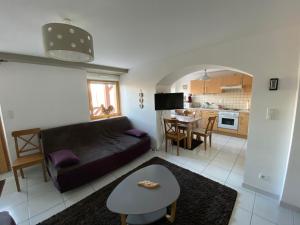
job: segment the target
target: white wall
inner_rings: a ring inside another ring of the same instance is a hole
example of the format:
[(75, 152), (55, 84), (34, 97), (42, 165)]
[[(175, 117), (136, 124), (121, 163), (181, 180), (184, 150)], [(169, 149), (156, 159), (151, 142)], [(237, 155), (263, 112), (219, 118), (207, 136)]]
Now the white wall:
[[(1, 105), (6, 133), (8, 140), (9, 151), (11, 160), (15, 160), (15, 151), (13, 141), (10, 133), (14, 130), (26, 129), (36, 127), (45, 128), (74, 123), (89, 121), (86, 74), (82, 70), (48, 66), (13, 63), (0, 63), (0, 105)], [(11, 111), (13, 114), (13, 118), (10, 117)]]
[[(252, 106), (252, 110), (250, 118), (250, 126), (246, 166), (246, 170), (244, 181), (247, 184), (278, 195), (282, 192), (284, 179), (290, 146), (292, 133), (292, 128), (297, 90), (297, 77), (299, 45), (300, 38), (298, 26), (255, 35), (238, 40), (225, 42), (216, 45), (194, 50), (189, 52), (162, 60), (149, 63), (132, 69), (129, 74), (121, 77), (121, 93), (123, 100), (122, 111), (139, 127), (150, 133), (157, 140), (159, 135), (157, 131), (156, 116), (154, 109), (154, 95), (157, 83), (167, 76), (167, 79), (161, 85), (166, 85), (168, 80), (170, 85), (183, 75), (178, 71), (204, 64), (220, 65), (238, 69), (254, 75)], [(268, 91), (268, 82), (271, 77), (280, 77), (280, 90), (274, 92)], [(267, 121), (265, 115), (267, 107), (272, 107), (277, 109), (279, 113), (277, 120)], [(137, 94), (140, 87), (145, 92), (145, 109), (138, 109)], [(262, 172), (270, 178), (266, 181), (258, 180), (258, 174)]]
[[(300, 141), (299, 137), (300, 131), (300, 105), (299, 99), (300, 101), (300, 95), (299, 86), (298, 87), (298, 105), (296, 109), (296, 117), (294, 126), (294, 130), (291, 149), (289, 157), (289, 161), (285, 180), (284, 189), (282, 196), (281, 203), (283, 203), (283, 205), (296, 206), (299, 211), (300, 205), (300, 196), (299, 192), (300, 188), (300, 181), (299, 177), (300, 165), (300, 150), (299, 152)], [(299, 81), (298, 80), (298, 85), (299, 85)]]

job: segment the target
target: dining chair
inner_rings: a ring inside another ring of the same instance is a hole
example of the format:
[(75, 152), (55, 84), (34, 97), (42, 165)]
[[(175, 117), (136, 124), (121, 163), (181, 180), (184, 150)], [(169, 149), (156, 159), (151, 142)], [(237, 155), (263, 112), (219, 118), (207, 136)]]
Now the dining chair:
[(165, 151), (167, 152), (168, 139), (169, 140), (178, 142), (177, 143), (177, 157), (179, 154), (179, 144), (182, 139), (184, 142), (184, 146), (186, 149), (186, 143), (187, 135), (184, 133), (180, 133), (179, 130), (179, 126), (178, 128), (179, 123), (178, 120), (174, 119), (164, 119), (165, 140)]
[[(184, 110), (183, 113), (184, 116), (188, 116), (193, 117), (195, 118), (196, 114), (196, 112), (194, 111)], [(179, 131), (184, 133), (187, 129), (188, 128), (187, 126), (189, 125), (183, 124), (179, 124)]]
[(184, 110), (182, 109), (175, 109), (175, 114), (178, 115), (182, 115), (183, 117), (184, 113)]
[(17, 159), (13, 163), (12, 167), (13, 171), (18, 192), (20, 192), (20, 186), (18, 178), (18, 170), (20, 170), (21, 177), (24, 178), (24, 173), (22, 169), (36, 164), (40, 164), (42, 165), (44, 180), (47, 181), (46, 169), (40, 139), (40, 130), (41, 129), (37, 128), (32, 129), (15, 131), (12, 132), (13, 139), (14, 137)]
[(214, 124), (216, 120), (216, 116), (212, 116), (208, 118), (208, 122), (206, 128), (196, 128), (192, 130), (192, 138), (195, 134), (197, 138), (200, 142), (201, 137), (205, 138), (204, 139), (204, 145), (205, 151), (207, 148), (207, 139), (209, 136), (209, 145), (211, 148), (212, 138), (212, 132), (214, 125)]

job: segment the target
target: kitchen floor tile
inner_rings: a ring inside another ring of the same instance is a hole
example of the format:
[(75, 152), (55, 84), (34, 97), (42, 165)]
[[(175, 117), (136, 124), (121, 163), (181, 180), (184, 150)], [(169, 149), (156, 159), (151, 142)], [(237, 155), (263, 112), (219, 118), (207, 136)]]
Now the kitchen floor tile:
[(235, 186), (242, 187), (243, 180), (243, 176), (239, 174), (237, 174), (232, 171), (229, 176), (227, 180), (226, 179), (226, 184), (230, 184)]
[(250, 225), (251, 219), (251, 212), (248, 211), (238, 207), (236, 208), (235, 208), (232, 214), (229, 225)]
[(18, 224), (29, 219), (28, 207), (27, 202), (23, 202), (23, 203), (10, 207), (6, 209), (4, 209), (4, 211), (8, 211), (10, 215), (14, 218), (15, 222)]
[(274, 223), (272, 223), (272, 222), (258, 216), (254, 215), (252, 216), (251, 225), (278, 225)]
[(216, 178), (222, 181), (222, 183), (224, 183), (229, 175), (230, 174), (230, 170), (225, 170), (227, 169), (221, 168), (216, 166), (208, 165), (204, 171), (203, 174), (205, 176), (211, 176)]
[(36, 196), (32, 198), (29, 198), (28, 205), (29, 210), (29, 214), (30, 218), (42, 212), (46, 211), (51, 208), (61, 203), (63, 203), (63, 199), (61, 195), (54, 192), (47, 192), (49, 193), (45, 193), (36, 197)]
[(291, 213), (293, 214), (293, 219), (294, 225), (300, 225), (300, 212), (295, 212)]
[(88, 185), (81, 186), (79, 187), (66, 192), (62, 193), (62, 196), (64, 201), (72, 199), (80, 200), (86, 197), (94, 192), (94, 189), (93, 189), (91, 184), (86, 184)]
[(62, 203), (54, 206), (46, 211), (43, 212), (35, 216), (30, 218), (30, 225), (36, 225), (38, 223), (43, 221), (60, 212), (65, 209), (65, 205), (66, 204)]
[(281, 225), (291, 225), (293, 224), (292, 219), (292, 214), (290, 210), (282, 207), (280, 206), (278, 201), (262, 195), (260, 194), (256, 194), (255, 202), (254, 207), (253, 213), (274, 223)]

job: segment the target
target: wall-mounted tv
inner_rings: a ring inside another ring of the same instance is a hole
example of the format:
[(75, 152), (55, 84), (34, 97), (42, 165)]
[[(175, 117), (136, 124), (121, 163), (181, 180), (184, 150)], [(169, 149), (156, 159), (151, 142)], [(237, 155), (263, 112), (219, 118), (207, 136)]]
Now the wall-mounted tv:
[(179, 109), (183, 109), (184, 107), (184, 94), (182, 93), (158, 93), (156, 94), (155, 95), (155, 110), (168, 110)]

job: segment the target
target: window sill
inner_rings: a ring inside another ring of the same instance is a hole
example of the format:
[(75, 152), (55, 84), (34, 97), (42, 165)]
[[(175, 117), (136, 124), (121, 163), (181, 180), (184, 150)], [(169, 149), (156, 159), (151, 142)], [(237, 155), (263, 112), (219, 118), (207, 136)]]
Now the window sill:
[(120, 114), (115, 114), (117, 115), (112, 115), (104, 116), (96, 117), (90, 116), (90, 119), (93, 121), (104, 120), (113, 118), (122, 117), (124, 116)]

